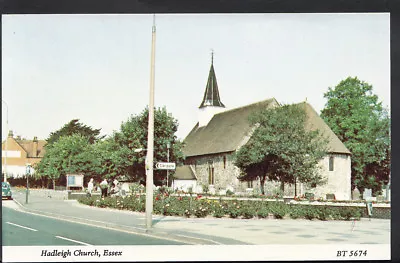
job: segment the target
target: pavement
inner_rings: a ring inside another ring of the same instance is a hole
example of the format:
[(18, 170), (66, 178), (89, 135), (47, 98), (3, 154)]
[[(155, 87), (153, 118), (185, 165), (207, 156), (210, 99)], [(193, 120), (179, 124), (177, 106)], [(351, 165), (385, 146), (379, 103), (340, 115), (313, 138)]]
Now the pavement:
[(223, 218), (219, 219), (210, 217), (206, 218), (188, 218), (168, 216), (153, 215), (153, 226), (151, 230), (146, 230), (145, 223), (145, 213), (127, 211), (105, 208), (92, 207), (81, 204), (74, 200), (63, 200), (59, 198), (53, 198), (49, 195), (42, 195), (30, 194), (28, 204), (24, 203), (26, 199), (25, 190), (14, 189), (13, 194), (15, 208), (27, 212), (83, 224), (87, 224), (105, 228), (109, 228), (121, 231), (135, 233), (141, 233), (155, 237), (166, 238), (188, 244), (219, 245), (238, 245), (255, 244), (260, 245), (285, 244), (390, 244), (390, 235), (391, 229), (390, 220), (384, 219), (369, 219), (363, 218), (359, 221), (327, 221), (295, 219), (237, 219)]

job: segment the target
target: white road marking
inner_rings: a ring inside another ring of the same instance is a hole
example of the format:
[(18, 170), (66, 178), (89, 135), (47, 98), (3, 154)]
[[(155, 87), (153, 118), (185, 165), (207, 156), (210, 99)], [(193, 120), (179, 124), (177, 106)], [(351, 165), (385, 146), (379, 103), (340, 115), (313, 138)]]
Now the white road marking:
[[(161, 237), (145, 233), (141, 233), (132, 231), (119, 229), (106, 226), (94, 225), (95, 224), (86, 223), (81, 221), (77, 221), (69, 219), (62, 218), (54, 216), (46, 215), (38, 213), (28, 211), (24, 210), (20, 210), (20, 212), (28, 214), (50, 218), (58, 220), (63, 221), (85, 225), (98, 228), (122, 232), (135, 235), (146, 236), (153, 238), (164, 240), (168, 240), (178, 242), (189, 244), (195, 244), (192, 242), (179, 240), (169, 237)], [(93, 221), (98, 222), (105, 223), (105, 222), (94, 220), (92, 220), (81, 218), (81, 220)], [(18, 202), (17, 202), (19, 205), (25, 209), (35, 211), (34, 209), (29, 209), (25, 207)], [(130, 226), (128, 227), (133, 228), (140, 229), (144, 229), (146, 228), (142, 228)], [(78, 219), (78, 217), (74, 217), (66, 216), (67, 217), (74, 218)], [(54, 215), (51, 213), (45, 212), (41, 212), (44, 213)], [(213, 243), (215, 241), (209, 240)], [(117, 224), (113, 224), (111, 225), (115, 225)]]
[(82, 244), (88, 246), (93, 246), (93, 245), (79, 241), (67, 238), (60, 236), (54, 236), (57, 238), (66, 240), (77, 243)]
[(209, 239), (195, 237), (179, 234), (175, 234), (175, 235), (184, 237), (189, 238), (201, 240), (210, 241), (214, 243), (219, 245), (223, 245), (223, 244), (213, 240)]
[(27, 229), (33, 231), (38, 231), (38, 230), (23, 226), (13, 223), (9, 222), (5, 222), (8, 224), (16, 226), (22, 228)]

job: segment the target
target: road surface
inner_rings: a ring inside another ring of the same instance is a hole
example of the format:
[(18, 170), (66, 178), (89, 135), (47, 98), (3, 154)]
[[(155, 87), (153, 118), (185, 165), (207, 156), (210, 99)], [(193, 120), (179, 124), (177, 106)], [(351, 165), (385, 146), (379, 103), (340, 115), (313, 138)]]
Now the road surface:
[(129, 233), (83, 224), (75, 223), (27, 213), (13, 209), (11, 203), (4, 203), (14, 201), (3, 201), (2, 218), (2, 234), (3, 246), (35, 246), (58, 245), (73, 245), (71, 246), (82, 245), (86, 246), (95, 245), (184, 245), (185, 243), (169, 240), (167, 236), (165, 239), (151, 237), (145, 234), (137, 234)]

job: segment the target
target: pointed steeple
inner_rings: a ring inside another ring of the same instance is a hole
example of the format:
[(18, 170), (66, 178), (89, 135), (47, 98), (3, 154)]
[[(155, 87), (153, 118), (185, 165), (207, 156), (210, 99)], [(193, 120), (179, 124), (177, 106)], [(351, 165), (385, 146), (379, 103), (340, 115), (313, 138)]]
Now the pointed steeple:
[(221, 102), (219, 94), (218, 86), (216, 77), (213, 65), (213, 52), (212, 50), (211, 57), (211, 65), (208, 78), (207, 84), (204, 95), (203, 100), (199, 108), (203, 108), (208, 106), (221, 107), (225, 107), (225, 105)]

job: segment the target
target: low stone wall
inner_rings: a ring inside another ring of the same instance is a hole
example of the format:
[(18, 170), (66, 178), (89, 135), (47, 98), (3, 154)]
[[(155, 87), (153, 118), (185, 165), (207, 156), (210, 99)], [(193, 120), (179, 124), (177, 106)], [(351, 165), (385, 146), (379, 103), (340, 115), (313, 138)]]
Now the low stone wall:
[[(68, 196), (67, 194), (68, 200), (78, 200), (80, 198), (88, 196), (86, 192), (76, 192), (68, 191)], [(93, 195), (91, 196), (99, 196), (100, 198), (101, 194), (102, 193), (95, 192), (91, 194)]]
[(29, 194), (33, 196), (37, 196), (44, 197), (52, 198), (62, 200), (66, 200), (68, 199), (68, 195), (67, 191), (52, 190), (50, 189), (36, 189), (32, 188), (34, 189), (29, 189)]

